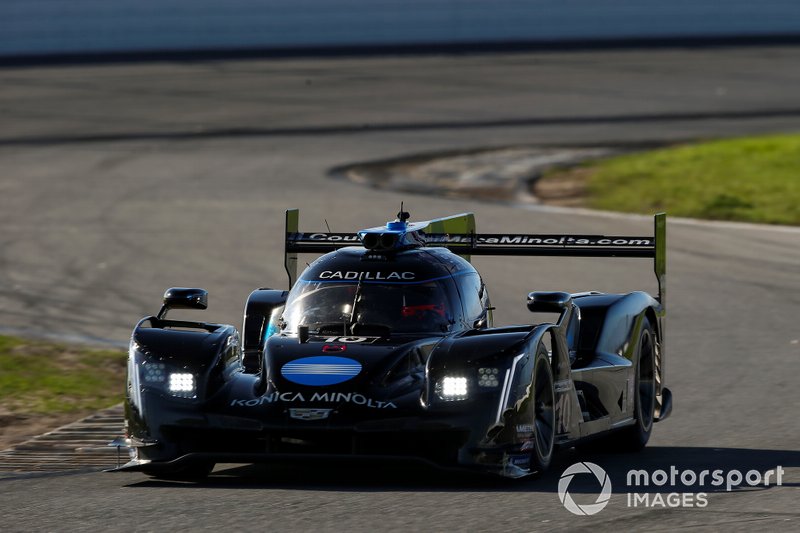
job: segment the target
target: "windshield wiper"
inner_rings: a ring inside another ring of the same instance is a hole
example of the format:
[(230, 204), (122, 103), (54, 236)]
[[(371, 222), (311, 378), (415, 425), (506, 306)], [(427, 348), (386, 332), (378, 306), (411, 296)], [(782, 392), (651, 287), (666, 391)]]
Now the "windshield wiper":
[[(351, 306), (349, 318), (345, 316), (348, 320), (345, 326), (348, 326), (351, 334), (355, 325), (356, 316), (356, 308), (358, 303), (361, 296), (362, 288), (362, 280), (359, 278), (356, 288), (352, 306)], [(349, 334), (347, 333), (347, 327), (345, 329), (345, 335)]]

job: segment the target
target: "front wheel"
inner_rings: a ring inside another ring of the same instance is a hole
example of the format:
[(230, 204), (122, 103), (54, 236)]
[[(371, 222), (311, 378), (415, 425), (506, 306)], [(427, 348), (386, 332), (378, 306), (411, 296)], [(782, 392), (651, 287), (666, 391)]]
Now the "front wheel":
[(531, 471), (545, 472), (551, 464), (554, 451), (555, 433), (555, 398), (553, 376), (549, 358), (546, 348), (540, 345), (537, 351), (532, 382), (533, 404), (534, 437), (533, 448), (531, 455)]

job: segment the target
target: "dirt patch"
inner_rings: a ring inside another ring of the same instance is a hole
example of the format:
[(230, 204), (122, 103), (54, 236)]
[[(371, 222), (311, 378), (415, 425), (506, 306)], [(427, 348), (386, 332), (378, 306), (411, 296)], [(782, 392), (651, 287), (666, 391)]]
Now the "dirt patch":
[(573, 148), (533, 147), (510, 147), (494, 149), (420, 155), (399, 159), (361, 163), (333, 170), (333, 176), (343, 177), (357, 183), (377, 188), (416, 193), (475, 199), (492, 202), (535, 203), (552, 203), (556, 205), (581, 205), (578, 199), (585, 191), (578, 179), (562, 183), (551, 183), (544, 186), (540, 198), (534, 184), (552, 168), (569, 168), (582, 162), (608, 156), (620, 151), (614, 148), (598, 147)]
[(568, 207), (587, 207), (587, 184), (592, 171), (583, 167), (573, 167), (541, 178), (531, 183), (531, 193), (544, 204)]

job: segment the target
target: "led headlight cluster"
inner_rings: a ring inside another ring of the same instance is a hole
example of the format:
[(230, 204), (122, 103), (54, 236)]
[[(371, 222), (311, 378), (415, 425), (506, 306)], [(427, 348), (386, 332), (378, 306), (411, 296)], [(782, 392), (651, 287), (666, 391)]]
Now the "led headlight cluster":
[(129, 369), (129, 375), (136, 375), (134, 379), (130, 380), (130, 387), (137, 390), (141, 387), (160, 390), (173, 396), (181, 398), (195, 398), (197, 394), (197, 383), (195, 375), (185, 371), (180, 367), (175, 367), (158, 359), (150, 358), (139, 352), (135, 352), (132, 361), (138, 360), (138, 364), (134, 363)]
[(499, 378), (498, 380), (499, 368), (478, 368), (478, 385), (481, 387), (490, 388), (499, 386)]
[(189, 373), (171, 373), (169, 377), (169, 384), (168, 389), (173, 395), (183, 397), (193, 397), (195, 394), (195, 387), (194, 376)]
[(164, 363), (150, 362), (144, 362), (142, 365), (142, 370), (141, 374), (143, 382), (150, 384), (156, 384), (165, 383), (167, 378), (166, 373), (166, 367)]
[(460, 400), (465, 400), (468, 396), (468, 379), (464, 377), (447, 376), (437, 383), (436, 390), (437, 394), (441, 399), (449, 401)]

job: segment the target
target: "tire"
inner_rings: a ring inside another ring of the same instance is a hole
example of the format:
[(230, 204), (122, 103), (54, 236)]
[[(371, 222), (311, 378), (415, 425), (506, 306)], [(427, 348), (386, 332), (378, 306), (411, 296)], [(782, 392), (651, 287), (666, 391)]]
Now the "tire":
[(532, 382), (533, 406), (534, 446), (531, 455), (531, 471), (544, 472), (548, 469), (552, 461), (555, 444), (555, 397), (553, 376), (548, 353), (544, 346), (540, 345), (537, 351)]
[(635, 406), (634, 410), (635, 424), (627, 427), (611, 434), (607, 439), (608, 448), (612, 451), (640, 451), (646, 446), (652, 432), (654, 419), (656, 395), (655, 368), (655, 351), (656, 335), (653, 327), (647, 318), (645, 318), (637, 341), (635, 387)]
[(189, 481), (200, 482), (207, 478), (215, 466), (215, 463), (202, 462), (184, 466), (173, 470), (165, 471), (145, 472), (149, 477), (160, 480), (171, 481)]

